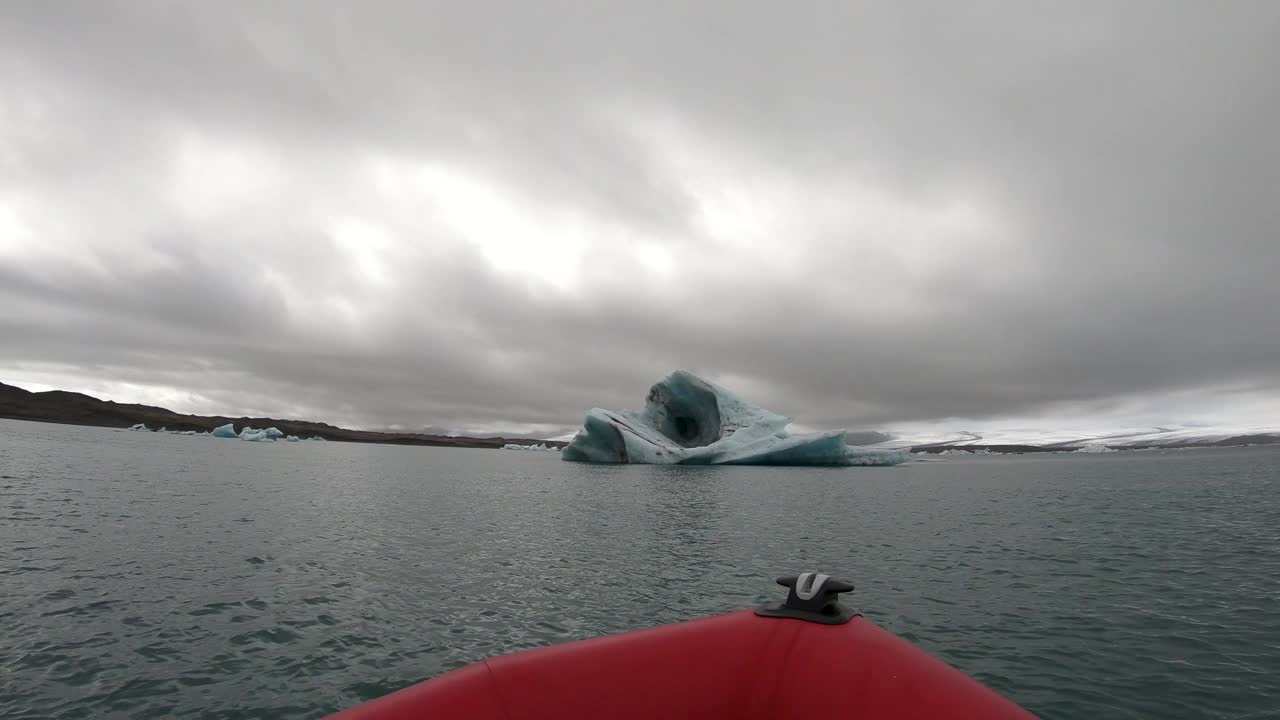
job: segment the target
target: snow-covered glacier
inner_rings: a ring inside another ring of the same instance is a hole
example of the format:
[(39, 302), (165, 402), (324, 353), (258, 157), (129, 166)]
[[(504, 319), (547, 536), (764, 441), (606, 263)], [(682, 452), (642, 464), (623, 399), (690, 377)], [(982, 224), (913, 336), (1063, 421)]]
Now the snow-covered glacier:
[(790, 419), (755, 405), (714, 384), (685, 371), (676, 371), (651, 387), (643, 411), (593, 409), (588, 412), (583, 427), (562, 452), (562, 459), (575, 462), (657, 464), (724, 464), (798, 466), (896, 465), (911, 459), (908, 451), (847, 447), (845, 429), (793, 435), (786, 432)]

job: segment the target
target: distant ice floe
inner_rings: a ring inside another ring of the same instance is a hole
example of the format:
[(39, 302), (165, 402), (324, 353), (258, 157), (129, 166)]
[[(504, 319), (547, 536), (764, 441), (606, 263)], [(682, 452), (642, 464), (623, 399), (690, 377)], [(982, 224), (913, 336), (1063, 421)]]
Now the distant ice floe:
[(971, 450), (976, 446), (997, 445), (1030, 446), (1063, 452), (1104, 452), (1108, 449), (1120, 451), (1136, 449), (1175, 448), (1195, 446), (1270, 444), (1280, 443), (1280, 428), (1269, 426), (1175, 426), (1148, 428), (1123, 428), (1083, 431), (1078, 430), (1008, 429), (945, 432), (933, 430), (892, 430), (893, 439), (876, 447), (942, 447)]
[(283, 432), (273, 427), (260, 430), (245, 426), (240, 432), (239, 437), (242, 441), (255, 442), (273, 442), (285, 436)]
[(148, 432), (177, 435), (201, 435), (208, 434), (192, 430), (176, 431), (169, 431), (166, 427), (162, 427), (156, 430), (152, 431), (143, 423), (138, 423), (128, 428), (129, 431)]
[[(275, 427), (270, 427), (263, 429), (257, 429), (247, 426), (237, 433), (233, 423), (228, 423), (214, 429), (210, 434), (215, 437), (233, 439), (238, 439), (248, 442), (273, 442), (282, 439), (288, 442), (298, 442), (303, 440), (297, 436), (287, 435)], [(306, 439), (320, 441), (324, 439), (318, 435)]]
[(772, 413), (688, 372), (678, 370), (651, 387), (643, 411), (614, 411), (596, 408), (588, 412), (582, 429), (562, 452), (562, 459), (575, 462), (661, 464), (726, 464), (800, 466), (896, 465), (911, 459), (908, 451), (848, 447), (844, 429), (793, 435), (786, 431), (790, 418)]
[[(260, 429), (246, 427), (237, 433), (233, 423), (227, 423), (208, 432), (202, 432), (193, 430), (169, 431), (163, 427), (153, 432), (159, 433), (192, 436), (198, 435), (240, 440), (250, 442), (274, 442), (282, 438), (288, 442), (301, 442), (303, 438), (291, 435), (287, 435), (275, 427)], [(144, 423), (138, 423), (128, 428), (129, 431), (146, 432), (152, 432)], [(316, 435), (305, 439), (309, 441), (324, 441), (323, 437)], [(554, 449), (545, 447), (541, 449)]]
[(558, 451), (559, 448), (541, 443), (532, 445), (526, 445), (515, 443), (508, 443), (503, 446), (504, 450), (542, 451)]

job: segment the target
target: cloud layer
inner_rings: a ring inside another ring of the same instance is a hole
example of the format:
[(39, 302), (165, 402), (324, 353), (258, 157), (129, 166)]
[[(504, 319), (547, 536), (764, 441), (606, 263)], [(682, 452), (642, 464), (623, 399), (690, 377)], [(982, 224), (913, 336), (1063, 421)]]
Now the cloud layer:
[[(1114, 7), (1027, 3), (608, 3), (592, 9), (577, 3), (119, 3), (82, 5), (31, 2), (0, 9), (0, 379), (80, 389), (187, 410), (292, 414), (362, 426), (553, 429), (574, 424), (587, 406), (635, 406), (651, 382), (677, 366), (703, 373), (811, 426), (881, 427), (953, 418), (1031, 417), (1061, 413), (1177, 423), (1234, 412), (1233, 422), (1271, 414), (1280, 395), (1280, 202), (1279, 5), (1130, 2)], [(1221, 402), (1220, 387), (1257, 402)]]

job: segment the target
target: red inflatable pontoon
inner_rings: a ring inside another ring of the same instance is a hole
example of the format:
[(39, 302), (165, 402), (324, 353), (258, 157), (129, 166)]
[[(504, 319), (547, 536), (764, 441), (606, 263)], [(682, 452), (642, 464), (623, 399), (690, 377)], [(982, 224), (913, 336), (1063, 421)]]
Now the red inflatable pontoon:
[(334, 715), (330, 720), (597, 720), (816, 720), (820, 718), (877, 719), (1026, 719), (1034, 716), (964, 674), (838, 605), (835, 595), (853, 586), (823, 575), (808, 574), (778, 579), (791, 590), (785, 603), (693, 621), (521, 652), (483, 661)]

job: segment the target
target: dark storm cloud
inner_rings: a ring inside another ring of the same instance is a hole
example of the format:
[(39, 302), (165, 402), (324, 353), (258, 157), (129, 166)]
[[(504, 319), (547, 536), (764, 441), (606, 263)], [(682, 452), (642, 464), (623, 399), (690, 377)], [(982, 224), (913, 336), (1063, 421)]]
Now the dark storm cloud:
[(990, 3), (608, 4), (282, 3), (134, 3), (9, 3), (0, 9), (0, 361), (6, 380), (70, 384), (111, 380), (145, 394), (175, 387), (194, 394), (191, 407), (302, 413), (356, 424), (465, 427), (572, 424), (589, 405), (637, 405), (649, 383), (676, 366), (704, 373), (812, 426), (1050, 413), (1066, 404), (1104, 408), (1115, 398), (1242, 383), (1265, 395), (1280, 389), (1278, 206), (1280, 179), (1279, 9), (1266, 4), (1125, 3), (1118, 6)]

